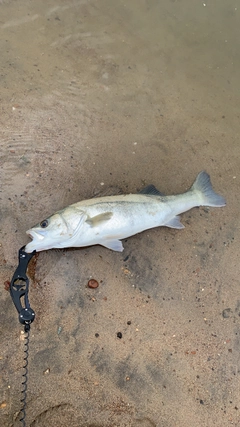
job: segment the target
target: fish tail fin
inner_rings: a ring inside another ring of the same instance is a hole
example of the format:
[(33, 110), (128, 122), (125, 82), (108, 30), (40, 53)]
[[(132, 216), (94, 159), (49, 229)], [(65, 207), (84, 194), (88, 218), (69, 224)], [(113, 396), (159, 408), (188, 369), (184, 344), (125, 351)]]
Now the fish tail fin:
[(200, 201), (199, 199), (199, 204), (200, 206), (204, 206), (221, 207), (226, 205), (226, 202), (224, 198), (220, 195), (219, 195), (213, 190), (209, 175), (204, 171), (203, 171), (198, 174), (198, 175), (194, 183), (191, 188), (191, 190), (198, 194)]

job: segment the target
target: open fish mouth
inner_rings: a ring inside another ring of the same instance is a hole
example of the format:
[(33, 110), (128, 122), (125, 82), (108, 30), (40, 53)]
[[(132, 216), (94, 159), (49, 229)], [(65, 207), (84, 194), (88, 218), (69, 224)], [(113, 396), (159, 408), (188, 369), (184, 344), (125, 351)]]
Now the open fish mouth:
[(31, 240), (43, 240), (44, 238), (44, 236), (40, 233), (38, 233), (32, 230), (29, 230), (25, 233), (31, 238), (33, 239)]

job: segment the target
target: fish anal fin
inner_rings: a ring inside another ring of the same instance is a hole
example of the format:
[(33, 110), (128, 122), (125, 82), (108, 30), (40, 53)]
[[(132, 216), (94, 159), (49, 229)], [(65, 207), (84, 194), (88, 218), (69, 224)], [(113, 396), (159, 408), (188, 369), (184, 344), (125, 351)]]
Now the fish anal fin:
[(142, 194), (152, 196), (164, 196), (164, 194), (159, 191), (154, 185), (151, 184), (147, 186), (138, 192), (140, 193), (138, 194)]
[(185, 228), (183, 224), (180, 221), (180, 216), (176, 216), (172, 218), (169, 221), (163, 225), (170, 228), (182, 229)]
[(109, 220), (110, 220), (113, 215), (113, 213), (111, 212), (106, 212), (97, 215), (93, 217), (87, 217), (86, 222), (88, 224), (92, 227), (96, 227), (105, 222)]
[(100, 243), (100, 244), (105, 247), (114, 251), (121, 252), (122, 252), (124, 248), (123, 247), (122, 242), (119, 240), (107, 240)]

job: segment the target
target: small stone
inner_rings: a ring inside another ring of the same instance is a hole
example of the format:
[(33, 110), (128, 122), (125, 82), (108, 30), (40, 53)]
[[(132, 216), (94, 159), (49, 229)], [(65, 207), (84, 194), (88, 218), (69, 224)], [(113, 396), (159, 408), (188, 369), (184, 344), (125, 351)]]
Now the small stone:
[(119, 332), (118, 331), (117, 336), (120, 340), (122, 338), (122, 334), (123, 333)]
[(94, 289), (98, 287), (99, 285), (99, 283), (94, 279), (90, 279), (88, 282), (88, 287), (92, 289)]
[(131, 321), (127, 321), (127, 325), (131, 325)]
[(8, 402), (4, 401), (0, 404), (0, 409), (5, 409), (7, 405), (7, 403)]
[(95, 337), (98, 338), (99, 337), (99, 333), (95, 333)]
[(223, 318), (229, 318), (231, 314), (231, 310), (232, 312), (231, 308), (227, 308), (223, 310), (222, 313)]
[(7, 291), (9, 291), (10, 287), (10, 281), (8, 280), (7, 279), (4, 283), (4, 289)]

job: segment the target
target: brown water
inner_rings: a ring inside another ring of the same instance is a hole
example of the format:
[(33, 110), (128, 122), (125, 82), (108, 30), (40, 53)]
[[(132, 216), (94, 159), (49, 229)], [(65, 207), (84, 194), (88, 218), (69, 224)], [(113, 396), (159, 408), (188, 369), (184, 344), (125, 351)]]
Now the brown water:
[[(1, 345), (0, 426), (18, 426), (23, 355), (23, 337), (15, 308), (3, 283), (10, 279), (16, 266), (18, 249), (28, 241), (25, 231), (40, 220), (66, 205), (102, 192), (133, 192), (151, 182), (167, 195), (185, 191), (202, 168), (209, 172), (215, 189), (227, 198), (227, 207), (222, 209), (195, 209), (181, 216), (186, 230), (155, 229), (127, 239), (122, 255), (100, 247), (39, 253), (35, 276), (31, 283), (31, 303), (37, 314), (31, 329), (27, 415), (27, 426), (132, 427), (239, 426), (240, 394), (239, 200), (240, 11), (238, 1), (155, 0), (23, 1), (0, 1), (0, 38), (1, 124), (0, 137), (1, 187), (0, 250), (1, 260), (0, 317)], [(85, 287), (91, 276), (101, 283), (96, 290)]]

